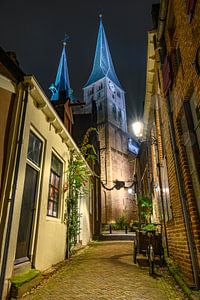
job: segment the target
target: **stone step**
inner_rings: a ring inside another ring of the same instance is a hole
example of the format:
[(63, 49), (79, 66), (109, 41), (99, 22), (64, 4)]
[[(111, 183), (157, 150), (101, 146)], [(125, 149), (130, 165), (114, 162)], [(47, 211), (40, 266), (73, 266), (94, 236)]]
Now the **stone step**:
[(100, 240), (105, 241), (110, 241), (125, 240), (130, 240), (130, 241), (134, 240), (135, 236), (132, 234), (103, 234), (100, 236)]

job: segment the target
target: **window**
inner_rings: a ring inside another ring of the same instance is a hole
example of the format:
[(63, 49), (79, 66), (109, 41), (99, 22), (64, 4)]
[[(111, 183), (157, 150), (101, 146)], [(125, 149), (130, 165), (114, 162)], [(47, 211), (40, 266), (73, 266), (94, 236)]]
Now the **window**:
[(120, 109), (118, 112), (118, 119), (120, 123), (122, 119), (122, 113)]
[(89, 89), (88, 92), (88, 96), (93, 95), (94, 91), (94, 87), (93, 87)]
[(197, 104), (195, 107), (195, 96), (193, 95), (190, 100), (190, 102), (185, 102), (183, 106), (184, 106), (184, 113), (181, 119), (181, 124), (183, 135), (183, 141), (185, 148), (187, 156), (188, 165), (190, 173), (193, 189), (194, 195), (196, 199), (196, 201), (199, 213), (200, 215), (200, 152), (199, 141), (200, 137), (199, 136), (200, 132), (199, 125), (199, 111), (197, 108)]
[(121, 98), (121, 95), (119, 91), (117, 91), (117, 97), (120, 98)]
[(28, 159), (38, 166), (40, 165), (41, 159), (42, 147), (42, 143), (40, 139), (34, 134), (31, 131), (30, 133), (29, 140), (28, 151), (27, 155)]
[(163, 87), (165, 96), (167, 95), (172, 83), (172, 77), (170, 65), (170, 60), (169, 56), (166, 55), (164, 63), (162, 68), (163, 82)]
[(21, 208), (19, 228), (18, 233), (16, 253), (15, 259), (15, 264), (17, 264), (31, 259), (32, 255), (32, 245), (34, 238), (33, 232), (34, 232), (36, 214), (37, 214), (38, 197), (40, 188), (41, 166), (42, 156), (43, 142), (31, 131), (29, 135), (29, 139), (27, 155), (26, 167), (25, 174), (23, 191)]
[(113, 116), (116, 121), (117, 118), (117, 112), (115, 104), (113, 104), (112, 113), (113, 111)]
[(190, 23), (194, 12), (196, 1), (197, 0), (185, 0), (186, 2), (186, 12), (189, 18)]
[(167, 169), (166, 158), (164, 158), (162, 162), (161, 174), (162, 186), (163, 200), (165, 216), (166, 221), (170, 221), (173, 217), (172, 212), (171, 203), (169, 189), (168, 176)]
[(179, 67), (180, 66), (182, 62), (181, 57), (180, 49), (177, 43), (175, 47), (175, 48), (172, 49), (171, 56), (173, 71), (173, 77), (175, 78), (177, 74)]
[(58, 158), (53, 154), (52, 153), (51, 167), (49, 185), (49, 194), (48, 198), (47, 215), (53, 217), (58, 217), (59, 204), (60, 192), (60, 187), (62, 172), (62, 164)]
[(99, 111), (101, 111), (103, 107), (102, 108), (102, 103), (100, 101), (98, 108)]
[(194, 125), (194, 130), (196, 134), (198, 145), (200, 149), (200, 108), (197, 104), (197, 101), (195, 96), (193, 93), (193, 97), (192, 95), (190, 102), (190, 106), (192, 114), (193, 121)]
[(104, 89), (103, 88), (103, 83), (101, 82), (98, 88), (98, 90)]

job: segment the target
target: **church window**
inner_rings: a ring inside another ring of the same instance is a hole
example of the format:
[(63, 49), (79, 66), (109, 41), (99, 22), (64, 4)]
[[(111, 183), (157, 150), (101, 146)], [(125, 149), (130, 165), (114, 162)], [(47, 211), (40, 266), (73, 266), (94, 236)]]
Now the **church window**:
[(101, 82), (98, 88), (98, 90), (104, 89), (103, 88), (103, 83)]
[(116, 121), (117, 118), (117, 112), (115, 104), (113, 104), (112, 113), (113, 111), (113, 116)]
[(88, 95), (90, 95), (88, 96), (93, 95), (94, 91), (94, 87), (90, 88), (88, 91)]
[(98, 110), (101, 111), (102, 109), (102, 103), (99, 103)]
[(98, 100), (101, 96), (101, 93), (99, 92), (98, 91), (97, 98)]
[(121, 95), (119, 91), (117, 91), (117, 94), (118, 98), (121, 98)]
[(118, 119), (121, 123), (122, 117), (122, 113), (120, 109), (118, 112)]
[(115, 95), (113, 94), (112, 93), (112, 98), (115, 99)]

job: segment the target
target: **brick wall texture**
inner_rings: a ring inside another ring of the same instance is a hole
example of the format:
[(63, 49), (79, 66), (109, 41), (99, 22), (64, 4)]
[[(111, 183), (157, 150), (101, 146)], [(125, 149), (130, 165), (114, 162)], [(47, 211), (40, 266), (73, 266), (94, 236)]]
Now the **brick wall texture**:
[(109, 191), (102, 186), (102, 193), (101, 197), (102, 201), (102, 223), (107, 224), (114, 223), (118, 219), (124, 215), (128, 219), (129, 223), (131, 219), (137, 219), (137, 211), (136, 204), (134, 200), (132, 195), (128, 193), (128, 187), (132, 185), (134, 176), (134, 156), (128, 153), (127, 146), (127, 134), (118, 128), (111, 124), (108, 123), (98, 126), (99, 138), (100, 142), (101, 168), (101, 179), (104, 184), (107, 188), (112, 188), (116, 179), (120, 181), (125, 181), (125, 187), (119, 190), (115, 189)]
[[(200, 105), (200, 77), (196, 72), (194, 62), (197, 50), (200, 45), (200, 1), (196, 1), (194, 12), (191, 20), (186, 12), (186, 0), (170, 0), (168, 4), (168, 9), (164, 35), (166, 46), (167, 55), (171, 56), (172, 66), (172, 83), (170, 93), (171, 104), (173, 109), (173, 120), (175, 131), (175, 135), (182, 179), (192, 232), (194, 247), (198, 263), (200, 266), (200, 225), (197, 207), (197, 200), (194, 195), (187, 157), (185, 147), (183, 141), (183, 134), (180, 123), (180, 119), (183, 113), (183, 103), (189, 99), (195, 93), (198, 106)], [(162, 71), (160, 65), (158, 53), (156, 50), (155, 67), (155, 73), (154, 84), (155, 94), (160, 94), (159, 101), (159, 106), (161, 119), (156, 124), (158, 134), (162, 126), (162, 138), (158, 140), (158, 149), (161, 160), (163, 150), (167, 159), (167, 164), (169, 187), (170, 197), (173, 216), (171, 220), (166, 222), (169, 251), (170, 256), (176, 261), (183, 275), (187, 282), (193, 284), (194, 281), (193, 276), (191, 260), (182, 207), (178, 185), (174, 157), (169, 128), (169, 119), (167, 109), (167, 104), (162, 85), (163, 85)], [(173, 58), (173, 51), (179, 47), (180, 62), (179, 66)], [(158, 92), (159, 80), (160, 79), (160, 90)], [(162, 139), (165, 140), (163, 146)]]

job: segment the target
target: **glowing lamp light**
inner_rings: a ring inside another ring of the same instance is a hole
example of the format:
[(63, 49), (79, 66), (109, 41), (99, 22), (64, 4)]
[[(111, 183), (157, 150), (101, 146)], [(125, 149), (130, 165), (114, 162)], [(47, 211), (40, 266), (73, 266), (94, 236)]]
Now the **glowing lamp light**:
[(133, 191), (132, 188), (128, 188), (128, 194), (132, 194)]
[(138, 121), (134, 123), (133, 122), (132, 126), (134, 134), (137, 138), (141, 137), (143, 136), (143, 132), (144, 124), (142, 122)]

